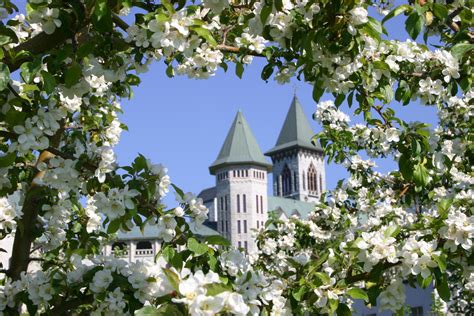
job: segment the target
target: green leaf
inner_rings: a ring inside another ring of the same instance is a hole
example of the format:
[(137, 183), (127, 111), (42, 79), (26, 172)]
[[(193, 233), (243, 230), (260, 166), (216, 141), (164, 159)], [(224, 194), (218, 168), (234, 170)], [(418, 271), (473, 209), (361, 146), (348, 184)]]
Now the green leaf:
[[(428, 277), (422, 280), (421, 284), (420, 284), (423, 289), (425, 289), (429, 286), (430, 286), (431, 283), (433, 279), (432, 275), (429, 275)], [(419, 276), (421, 276), (420, 274)]]
[(166, 71), (166, 75), (170, 78), (174, 77), (174, 70), (172, 64), (169, 64), (167, 67)]
[(217, 45), (217, 43), (212, 34), (209, 30), (199, 26), (194, 26), (196, 27), (191, 27), (191, 31), (192, 30), (207, 41), (207, 42), (213, 46)]
[(397, 224), (389, 226), (385, 231), (384, 234), (385, 237), (393, 237), (397, 236), (400, 232), (400, 228)]
[(38, 73), (40, 69), (41, 65), (40, 59), (39, 61), (38, 59), (32, 62), (26, 62), (21, 65), (21, 74), (26, 83), (31, 83)]
[(440, 216), (441, 217), (445, 218), (448, 214), (447, 215), (448, 210), (452, 204), (453, 200), (451, 199), (442, 199), (438, 204), (438, 212)]
[(359, 288), (353, 288), (349, 290), (346, 293), (354, 299), (361, 299), (367, 301), (368, 301), (369, 298), (366, 292), (363, 290)]
[(324, 92), (324, 90), (322, 87), (323, 82), (318, 81), (314, 83), (313, 90), (313, 95), (312, 93), (313, 98), (316, 102), (320, 102), (319, 101)]
[(82, 76), (82, 70), (79, 64), (73, 64), (73, 65), (65, 70), (65, 85), (70, 88), (71, 87), (78, 83), (80, 79)]
[(168, 12), (172, 14), (176, 12), (175, 11), (173, 5), (167, 0), (161, 0), (161, 4), (165, 7)]
[(108, 0), (97, 0), (92, 17), (92, 23), (98, 31), (103, 32), (111, 32), (113, 29), (112, 12), (108, 4)]
[(3, 25), (0, 25), (0, 46), (3, 46), (10, 43), (18, 43), (18, 38), (13, 30)]
[(238, 62), (236, 65), (236, 75), (241, 79), (242, 79), (242, 75), (244, 71), (244, 68), (242, 63)]
[(223, 292), (228, 291), (232, 291), (232, 290), (231, 286), (221, 283), (213, 283), (205, 285), (206, 290), (207, 288), (206, 295), (209, 296), (215, 296)]
[(432, 9), (435, 16), (439, 19), (443, 21), (445, 21), (448, 17), (448, 10), (446, 6), (441, 4), (435, 3), (432, 4)]
[(413, 179), (417, 185), (421, 187), (425, 187), (429, 182), (430, 181), (430, 177), (428, 173), (428, 171), (425, 166), (420, 163), (415, 166), (415, 167), (413, 171)]
[(117, 232), (120, 227), (121, 223), (121, 219), (119, 218), (115, 218), (117, 219), (112, 220), (108, 226), (107, 228), (107, 232), (108, 234), (112, 234), (116, 232)]
[(204, 254), (207, 253), (208, 250), (208, 246), (200, 242), (193, 238), (189, 238), (187, 242), (187, 248), (195, 254), (195, 255), (199, 256)]
[(399, 169), (402, 175), (405, 180), (411, 180), (413, 175), (413, 171), (412, 164), (410, 160), (410, 156), (406, 154), (402, 154), (399, 159), (398, 165), (399, 163)]
[(43, 88), (46, 93), (49, 94), (53, 92), (57, 84), (54, 76), (49, 73), (49, 72), (43, 70), (42, 69), (41, 74), (43, 78)]
[(305, 286), (301, 286), (296, 290), (292, 292), (292, 295), (294, 299), (298, 302), (300, 302), (305, 294), (306, 294), (308, 290)]
[(413, 9), (408, 5), (407, 4), (399, 6), (393, 10), (383, 18), (382, 23), (383, 24), (390, 19), (398, 15), (407, 11), (411, 11)]
[(351, 316), (352, 314), (351, 310), (349, 308), (346, 304), (342, 303), (339, 303), (339, 304), (336, 311), (336, 315), (339, 316)]
[(4, 63), (0, 63), (0, 91), (5, 89), (7, 88), (10, 81), (10, 73), (9, 69)]
[(449, 287), (447, 281), (446, 275), (444, 274), (439, 278), (437, 279), (436, 284), (436, 288), (441, 298), (446, 302), (448, 302), (450, 298), (450, 292)]
[(464, 43), (458, 43), (452, 47), (450, 51), (453, 56), (459, 60), (461, 60), (466, 53), (474, 49), (474, 44)]
[(266, 81), (268, 80), (268, 79), (272, 74), (274, 70), (273, 66), (272, 64), (268, 64), (262, 69), (261, 78)]
[(441, 254), (440, 256), (433, 255), (433, 258), (436, 263), (437, 263), (439, 268), (441, 272), (445, 272), (447, 265), (447, 259), (445, 254)]
[(417, 37), (421, 31), (423, 23), (423, 19), (422, 18), (417, 12), (412, 12), (409, 16), (405, 23), (405, 27), (407, 32), (414, 41)]
[(262, 9), (260, 14), (260, 18), (263, 26), (264, 25), (265, 25), (268, 18), (273, 9), (272, 6), (273, 5), (265, 5)]
[(137, 316), (180, 316), (184, 315), (179, 309), (176, 305), (169, 303), (164, 303), (158, 308), (157, 308), (153, 306), (146, 306), (140, 309), (135, 311), (134, 315)]
[(328, 284), (330, 281), (330, 277), (326, 274), (321, 272), (317, 272), (313, 274), (320, 279), (323, 283), (324, 284)]
[(180, 282), (179, 277), (176, 273), (171, 270), (167, 268), (164, 268), (163, 271), (171, 285), (176, 291), (179, 291), (179, 286)]
[(204, 239), (207, 243), (213, 245), (230, 246), (230, 244), (229, 240), (220, 235), (213, 235), (211, 236), (206, 236)]
[(9, 153), (3, 156), (0, 156), (0, 168), (4, 168), (12, 166), (12, 165), (15, 161), (17, 156), (16, 157), (16, 152), (11, 152), (13, 153)]

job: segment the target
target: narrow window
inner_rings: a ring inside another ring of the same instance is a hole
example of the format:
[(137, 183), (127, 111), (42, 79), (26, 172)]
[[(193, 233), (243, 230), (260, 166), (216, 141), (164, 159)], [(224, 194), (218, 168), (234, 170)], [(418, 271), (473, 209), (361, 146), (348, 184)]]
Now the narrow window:
[(241, 241), (238, 241), (238, 248), (242, 248), (242, 246)]
[(225, 211), (229, 210), (228, 209), (228, 195), (226, 195), (225, 198)]
[(256, 210), (258, 214), (259, 212), (259, 204), (258, 195), (256, 195)]
[(290, 170), (288, 167), (288, 165), (285, 165), (282, 172), (282, 181), (283, 191), (283, 195), (288, 195), (292, 193), (292, 175)]
[(246, 241), (244, 241), (244, 247), (247, 252), (248, 249), (248, 242)]
[(257, 224), (257, 228), (258, 230), (260, 226), (260, 222), (258, 220), (256, 224)]
[(246, 177), (248, 177), (248, 169), (244, 172), (246, 172)]
[(303, 190), (306, 190), (306, 184), (305, 177), (305, 173), (303, 170), (302, 175), (302, 180)]
[(240, 196), (241, 195), (237, 194), (237, 212), (240, 213)]
[(320, 172), (319, 177), (320, 184), (319, 188), (319, 192), (322, 193), (323, 187), (322, 179), (322, 175)]
[(317, 191), (317, 177), (316, 170), (313, 164), (311, 163), (307, 173), (308, 183), (308, 187), (309, 191), (313, 191), (311, 192)]
[(236, 177), (236, 172), (237, 171), (233, 170), (233, 177)]
[(245, 213), (247, 212), (246, 205), (246, 194), (243, 194), (243, 212)]
[(260, 210), (263, 215), (263, 196), (260, 196)]
[(244, 227), (244, 233), (247, 233), (247, 220), (245, 220), (243, 221)]
[(239, 219), (237, 222), (237, 231), (240, 235), (241, 231), (241, 222)]

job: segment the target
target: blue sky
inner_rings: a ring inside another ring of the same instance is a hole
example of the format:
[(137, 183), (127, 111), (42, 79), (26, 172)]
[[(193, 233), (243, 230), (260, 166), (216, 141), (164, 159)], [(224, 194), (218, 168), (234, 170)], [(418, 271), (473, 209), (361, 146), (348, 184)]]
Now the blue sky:
[[(271, 79), (268, 83), (260, 79), (260, 72), (265, 64), (263, 60), (256, 58), (253, 64), (247, 67), (241, 80), (236, 76), (231, 66), (226, 74), (221, 69), (214, 78), (206, 80), (192, 80), (185, 77), (167, 78), (163, 63), (153, 63), (149, 72), (141, 76), (142, 84), (134, 90), (134, 98), (124, 101), (122, 105), (124, 112), (120, 119), (129, 126), (129, 132), (123, 132), (121, 141), (116, 148), (119, 163), (123, 165), (131, 163), (139, 152), (156, 163), (162, 163), (168, 167), (172, 181), (186, 191), (197, 193), (203, 189), (214, 185), (214, 178), (209, 174), (208, 167), (216, 157), (237, 111), (242, 110), (263, 152), (274, 146), (295, 90), (315, 132), (322, 130), (311, 118), (316, 106), (312, 98), (312, 88), (309, 84), (295, 80), (290, 84), (280, 85)], [(405, 107), (393, 105), (399, 112), (399, 117), (409, 121), (418, 120), (433, 124), (437, 121), (435, 109), (419, 105)], [(326, 166), (327, 182), (328, 188), (333, 188), (339, 180), (348, 175), (343, 167), (333, 163)], [(389, 21), (386, 25), (391, 38), (404, 40), (408, 37), (404, 29), (404, 16)], [(377, 161), (381, 171), (391, 170), (394, 166), (393, 162), (385, 161)], [(23, 13), (25, 1), (18, 1), (19, 8)], [(333, 99), (332, 95), (324, 95), (322, 100)], [(402, 1), (394, 1), (397, 6)], [(166, 200), (171, 204), (173, 199)], [(348, 109), (345, 104), (342, 109)], [(361, 119), (353, 118), (357, 122)]]
[[(208, 167), (216, 158), (237, 111), (242, 110), (263, 152), (274, 146), (296, 88), (296, 92), (315, 132), (321, 131), (321, 127), (311, 118), (317, 104), (312, 100), (312, 88), (309, 84), (295, 80), (285, 85), (280, 85), (271, 79), (268, 83), (260, 79), (260, 72), (265, 63), (257, 58), (246, 69), (242, 79), (237, 78), (231, 66), (226, 74), (222, 69), (213, 78), (206, 80), (192, 80), (185, 77), (168, 78), (165, 74), (165, 68), (162, 63), (155, 63), (146, 74), (142, 76), (142, 84), (136, 89), (134, 98), (123, 103), (124, 115), (120, 118), (129, 126), (129, 132), (124, 132), (116, 151), (120, 163), (125, 164), (133, 160), (137, 153), (141, 153), (156, 163), (160, 162), (168, 167), (170, 176), (173, 182), (186, 191), (198, 193), (203, 189), (214, 185), (215, 178), (209, 174)], [(433, 124), (436, 122), (436, 113), (434, 108), (417, 105), (405, 107), (395, 104), (393, 106), (399, 113), (399, 117), (409, 121), (422, 121)], [(346, 177), (347, 173), (342, 166), (332, 163), (326, 166), (327, 184), (328, 189), (335, 187), (337, 181)], [(408, 38), (399, 18), (386, 24), (390, 37), (402, 40)], [(392, 170), (394, 163), (389, 161), (377, 161), (380, 171)], [(322, 100), (333, 99), (332, 95), (324, 95)], [(353, 117), (353, 121), (361, 121)], [(345, 104), (342, 109), (348, 109)]]

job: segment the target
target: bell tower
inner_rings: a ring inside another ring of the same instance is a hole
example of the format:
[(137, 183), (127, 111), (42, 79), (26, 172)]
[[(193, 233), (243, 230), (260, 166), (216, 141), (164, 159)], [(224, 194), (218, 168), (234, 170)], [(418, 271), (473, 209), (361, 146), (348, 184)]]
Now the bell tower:
[(311, 143), (311, 138), (315, 135), (298, 99), (295, 94), (275, 146), (264, 154), (272, 158), (273, 165), (273, 191), (276, 196), (310, 202), (318, 200), (326, 188), (324, 159), (322, 149), (318, 146)]
[(217, 229), (219, 233), (231, 241), (232, 246), (246, 249), (249, 253), (256, 251), (256, 244), (252, 237), (252, 229), (258, 229), (264, 226), (267, 219), (267, 174), (271, 169), (271, 164), (267, 162), (243, 114), (239, 111), (234, 120), (216, 160), (209, 168), (211, 174), (216, 176), (217, 222)]

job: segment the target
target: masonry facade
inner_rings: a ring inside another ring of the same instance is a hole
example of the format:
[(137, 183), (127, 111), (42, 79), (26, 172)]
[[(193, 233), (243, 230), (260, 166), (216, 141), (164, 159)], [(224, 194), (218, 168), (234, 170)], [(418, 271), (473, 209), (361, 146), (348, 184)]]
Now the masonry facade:
[[(314, 133), (296, 95), (292, 101), (275, 146), (264, 154), (261, 150), (243, 114), (239, 111), (234, 120), (216, 159), (209, 168), (210, 172), (216, 179), (215, 187), (203, 190), (199, 195), (210, 210), (210, 216), (206, 224), (231, 241), (232, 245), (246, 250), (251, 253), (257, 250), (256, 245), (252, 232), (263, 228), (268, 217), (268, 212), (276, 211), (279, 216), (289, 217), (306, 215), (314, 202), (319, 198), (326, 188), (324, 161), (321, 148), (311, 143)], [(268, 196), (268, 175), (271, 171), (273, 175), (273, 195)], [(268, 161), (265, 155), (271, 158), (272, 164)]]

